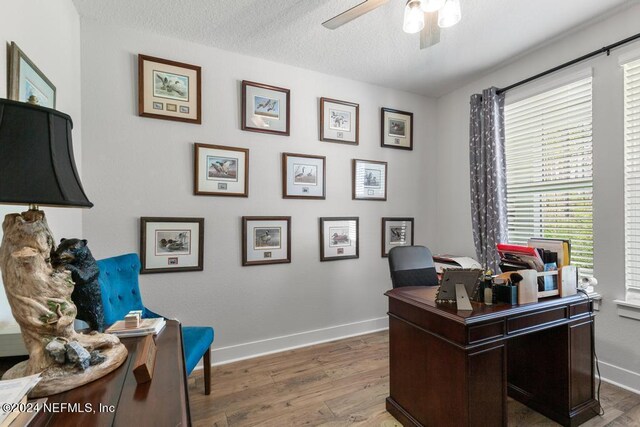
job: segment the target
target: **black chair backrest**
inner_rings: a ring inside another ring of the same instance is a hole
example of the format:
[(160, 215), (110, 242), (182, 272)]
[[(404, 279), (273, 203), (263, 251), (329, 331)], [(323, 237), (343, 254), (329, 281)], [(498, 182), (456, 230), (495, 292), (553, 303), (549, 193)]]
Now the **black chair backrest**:
[(400, 246), (391, 249), (389, 252), (389, 266), (393, 288), (408, 286), (434, 286), (438, 285), (438, 279), (432, 255), (429, 249), (423, 246)]

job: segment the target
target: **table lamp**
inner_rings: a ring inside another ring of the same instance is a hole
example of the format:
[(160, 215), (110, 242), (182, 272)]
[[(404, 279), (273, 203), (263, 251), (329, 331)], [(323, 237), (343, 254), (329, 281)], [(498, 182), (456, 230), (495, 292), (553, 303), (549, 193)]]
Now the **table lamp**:
[[(29, 205), (29, 210), (20, 214), (14, 213), (6, 215), (3, 224), (3, 236), (0, 248), (0, 268), (5, 289), (12, 313), (21, 330), (22, 336), (29, 354), (29, 359), (14, 366), (4, 374), (3, 380), (41, 373), (41, 382), (30, 392), (31, 397), (47, 396), (74, 388), (103, 376), (115, 369), (126, 360), (127, 351), (115, 336), (97, 333), (87, 334), (76, 333), (73, 326), (77, 311), (71, 299), (74, 284), (69, 271), (54, 269), (51, 264), (51, 254), (57, 248), (43, 212), (37, 206), (74, 207), (93, 207), (83, 189), (74, 161), (72, 143), (72, 121), (69, 116), (55, 110), (0, 98), (0, 204)], [(57, 361), (46, 348), (53, 341), (72, 347), (79, 351), (97, 352), (102, 362), (83, 369), (66, 355)]]

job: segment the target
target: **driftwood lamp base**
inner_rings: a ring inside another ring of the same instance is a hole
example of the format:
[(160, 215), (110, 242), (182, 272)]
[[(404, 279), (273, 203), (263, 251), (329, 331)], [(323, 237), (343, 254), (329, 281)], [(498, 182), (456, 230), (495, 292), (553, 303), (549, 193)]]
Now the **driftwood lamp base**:
[[(45, 218), (44, 211), (32, 210), (19, 214), (6, 215), (3, 225), (4, 234), (0, 248), (0, 267), (5, 290), (14, 318), (19, 325), (30, 359), (11, 368), (2, 378), (8, 379), (40, 373), (43, 378), (30, 394), (31, 398), (45, 396), (62, 392), (82, 385), (99, 378), (116, 369), (126, 360), (127, 350), (116, 336), (98, 333), (78, 334), (73, 327), (77, 311), (71, 299), (74, 285), (69, 271), (54, 269), (51, 264), (51, 254), (55, 247), (54, 240)], [(57, 357), (46, 347), (53, 341), (61, 343), (62, 348), (71, 345), (76, 353), (91, 353), (93, 365), (86, 360), (79, 361), (63, 353)]]

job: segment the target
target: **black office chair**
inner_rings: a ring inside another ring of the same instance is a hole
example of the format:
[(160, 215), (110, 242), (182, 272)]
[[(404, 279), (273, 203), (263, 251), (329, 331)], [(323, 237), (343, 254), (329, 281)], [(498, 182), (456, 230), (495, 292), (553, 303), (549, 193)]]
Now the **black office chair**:
[(429, 249), (423, 246), (399, 246), (389, 250), (389, 266), (393, 288), (408, 286), (438, 286), (438, 279), (432, 255)]

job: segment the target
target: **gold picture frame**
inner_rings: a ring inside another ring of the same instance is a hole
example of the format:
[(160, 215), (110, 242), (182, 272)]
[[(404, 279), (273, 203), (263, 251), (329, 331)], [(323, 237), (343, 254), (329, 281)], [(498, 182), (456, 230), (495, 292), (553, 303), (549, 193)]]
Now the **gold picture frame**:
[(9, 52), (8, 99), (23, 102), (27, 102), (49, 108), (55, 109), (56, 105), (56, 88), (50, 80), (45, 75), (29, 58), (18, 46), (13, 40), (8, 48)]

